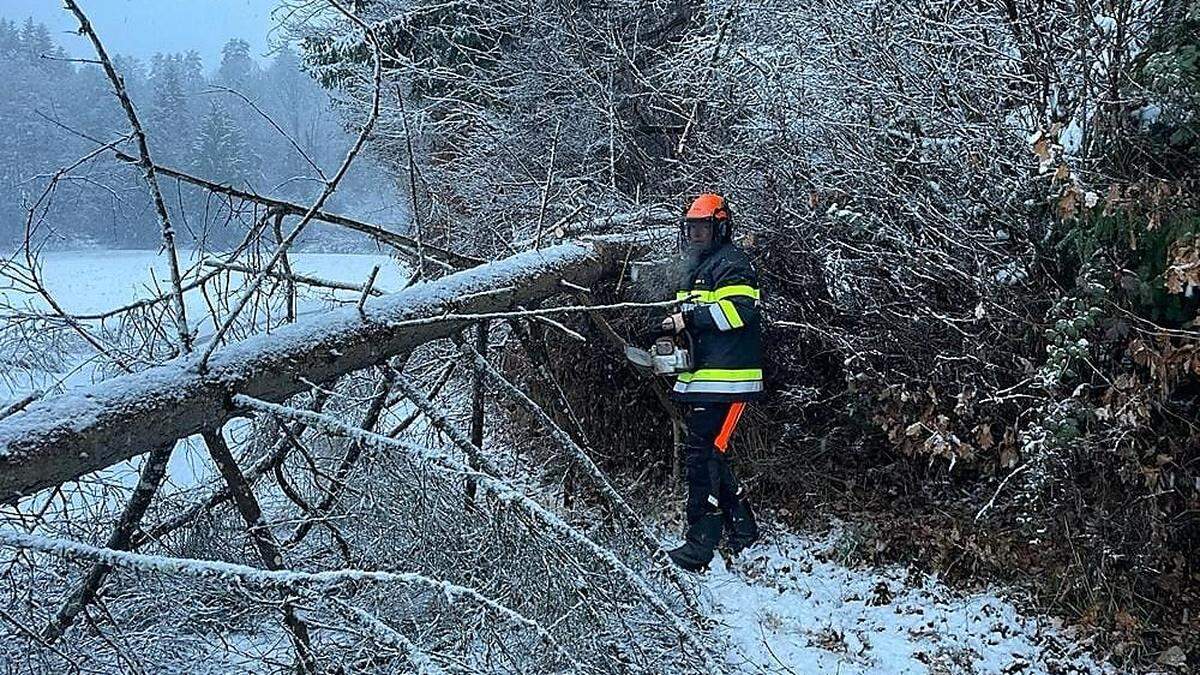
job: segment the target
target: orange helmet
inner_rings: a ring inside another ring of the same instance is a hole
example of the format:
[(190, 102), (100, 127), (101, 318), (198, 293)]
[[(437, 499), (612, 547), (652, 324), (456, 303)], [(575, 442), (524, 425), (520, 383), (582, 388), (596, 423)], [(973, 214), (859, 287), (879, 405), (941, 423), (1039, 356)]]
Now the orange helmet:
[(696, 197), (692, 202), (685, 216), (686, 220), (729, 220), (730, 214), (725, 198), (715, 193), (705, 193)]
[(688, 235), (687, 230), (689, 223), (697, 222), (702, 223), (710, 223), (713, 227), (713, 236), (710, 250), (717, 245), (731, 240), (732, 230), (732, 213), (725, 199), (721, 195), (713, 193), (703, 193), (696, 197), (691, 203), (684, 216), (681, 226), (681, 240), (686, 239)]

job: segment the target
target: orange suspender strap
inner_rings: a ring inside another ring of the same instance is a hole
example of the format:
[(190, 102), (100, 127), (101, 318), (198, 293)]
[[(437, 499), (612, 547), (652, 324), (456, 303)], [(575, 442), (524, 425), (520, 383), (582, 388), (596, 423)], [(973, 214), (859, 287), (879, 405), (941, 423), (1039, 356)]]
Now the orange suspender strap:
[(736, 426), (746, 405), (744, 402), (734, 402), (731, 405), (721, 428), (714, 442), (715, 447), (722, 453), (726, 452), (729, 441)]

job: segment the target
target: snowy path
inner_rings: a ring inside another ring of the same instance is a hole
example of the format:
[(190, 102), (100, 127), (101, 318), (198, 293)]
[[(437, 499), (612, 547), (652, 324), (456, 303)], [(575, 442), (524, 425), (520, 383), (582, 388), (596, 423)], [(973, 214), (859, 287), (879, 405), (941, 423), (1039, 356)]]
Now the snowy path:
[(703, 592), (728, 642), (725, 652), (733, 671), (743, 673), (940, 674), (1013, 673), (1110, 673), (1087, 656), (1085, 650), (1046, 619), (1024, 616), (1010, 603), (993, 594), (963, 595), (949, 590), (932, 577), (912, 574), (900, 566), (881, 570), (856, 570), (823, 559), (821, 554), (832, 549), (832, 537), (819, 538), (785, 535), (756, 546), (736, 563), (734, 572), (726, 569), (719, 557), (702, 580)]

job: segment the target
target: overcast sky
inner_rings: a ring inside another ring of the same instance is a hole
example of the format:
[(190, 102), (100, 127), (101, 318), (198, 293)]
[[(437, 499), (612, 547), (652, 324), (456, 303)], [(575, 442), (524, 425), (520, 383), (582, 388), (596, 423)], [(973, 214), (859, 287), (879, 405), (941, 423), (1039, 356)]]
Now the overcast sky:
[[(278, 0), (77, 0), (93, 23), (110, 53), (133, 55), (145, 60), (157, 52), (183, 52), (193, 49), (200, 53), (208, 70), (214, 69), (219, 63), (222, 46), (231, 38), (241, 38), (251, 45), (252, 54), (261, 59), (269, 50), (272, 27), (271, 12)], [(94, 56), (90, 44), (72, 32), (79, 27), (72, 15), (63, 9), (60, 0), (0, 0), (0, 17), (22, 22), (29, 17), (48, 26), (55, 40), (74, 56)]]

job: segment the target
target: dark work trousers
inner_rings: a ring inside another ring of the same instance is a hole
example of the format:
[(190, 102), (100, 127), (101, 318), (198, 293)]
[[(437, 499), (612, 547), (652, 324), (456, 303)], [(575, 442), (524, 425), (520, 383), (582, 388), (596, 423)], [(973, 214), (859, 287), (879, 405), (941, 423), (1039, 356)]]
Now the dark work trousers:
[(747, 505), (742, 504), (738, 483), (731, 468), (728, 453), (729, 443), (746, 403), (694, 403), (687, 406), (685, 413), (686, 434), (685, 445), (685, 462), (688, 490), (686, 514), (688, 524), (687, 543), (698, 550), (702, 559), (711, 558), (711, 553), (719, 543), (722, 529), (728, 530), (731, 548), (739, 550), (757, 538), (757, 527)]

